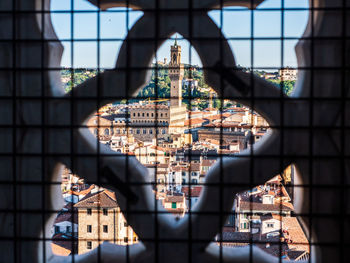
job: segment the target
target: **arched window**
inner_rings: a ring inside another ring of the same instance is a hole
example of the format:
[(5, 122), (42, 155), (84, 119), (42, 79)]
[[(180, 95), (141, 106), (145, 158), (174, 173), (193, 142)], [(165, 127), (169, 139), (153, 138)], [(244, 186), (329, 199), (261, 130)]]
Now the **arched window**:
[(177, 62), (177, 58), (176, 54), (173, 54), (173, 63), (176, 64)]
[(104, 135), (109, 135), (109, 133), (110, 133), (108, 128), (107, 127), (104, 131)]

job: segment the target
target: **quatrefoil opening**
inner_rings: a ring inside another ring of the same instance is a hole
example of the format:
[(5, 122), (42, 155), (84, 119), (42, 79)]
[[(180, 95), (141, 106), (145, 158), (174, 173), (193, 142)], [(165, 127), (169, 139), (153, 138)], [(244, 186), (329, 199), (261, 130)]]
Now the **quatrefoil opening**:
[[(190, 22), (186, 16), (179, 14), (175, 14), (170, 17), (161, 14), (158, 18), (162, 22), (160, 28), (154, 31), (155, 17), (146, 13), (135, 25), (130, 31), (128, 36), (121, 49), (115, 70), (107, 71), (99, 75), (102, 97), (109, 97), (117, 94), (121, 96), (132, 96), (147, 80), (147, 71), (142, 69), (148, 67), (155, 51), (162, 43), (154, 40), (155, 35), (161, 39), (166, 39), (173, 33), (178, 32), (188, 39), (194, 38), (191, 43), (197, 51), (206, 69), (206, 80), (220, 95), (225, 96), (233, 95), (242, 97), (242, 101), (247, 102), (252, 92), (250, 75), (230, 70), (235, 67), (235, 61), (231, 50), (225, 40), (220, 44), (215, 41), (206, 41), (194, 39), (215, 39), (223, 35), (215, 24), (203, 13), (195, 14), (191, 19), (194, 28), (199, 29), (192, 33), (188, 31)], [(219, 190), (206, 189), (196, 209), (203, 214), (191, 218), (192, 224), (196, 225), (196, 229), (191, 229), (191, 237), (200, 240), (208, 240), (208, 242), (195, 247), (195, 259), (202, 259), (206, 256), (202, 252), (212, 239), (220, 230), (225, 218), (216, 218), (214, 222), (209, 220), (203, 213), (214, 213), (218, 214), (222, 211), (229, 211), (232, 206), (232, 202), (224, 200), (218, 207), (217, 199), (210, 197), (217, 196), (231, 196), (241, 190), (246, 190), (235, 187), (238, 181), (242, 183), (252, 183), (249, 176), (252, 162), (251, 152), (246, 151), (240, 157), (232, 160), (228, 158), (222, 159), (208, 175), (208, 183), (223, 185), (229, 185)], [(257, 170), (261, 168), (264, 172), (254, 172), (252, 176), (257, 184), (267, 181), (271, 176), (280, 172), (280, 161), (270, 159), (268, 155), (277, 155), (280, 143), (279, 130), (273, 130), (257, 147), (253, 147), (254, 156), (259, 156), (259, 161), (254, 160)], [(129, 173), (129, 181), (137, 183), (145, 183), (145, 169), (133, 158), (122, 157), (117, 161), (110, 158), (105, 158), (101, 162), (101, 167), (110, 169), (113, 175), (122, 179), (122, 174)], [(136, 196), (137, 202), (129, 204), (127, 198), (121, 200), (121, 206), (130, 208), (142, 214), (142, 208), (152, 212), (156, 209), (152, 201), (150, 188), (133, 186), (132, 191)], [(155, 221), (153, 216), (145, 214), (139, 217), (130, 216), (130, 222), (133, 227), (140, 235), (141, 240), (155, 240)], [(187, 236), (189, 232), (186, 220), (182, 223), (171, 225), (168, 218), (158, 217), (157, 228), (161, 230), (158, 238), (176, 237), (180, 239)], [(280, 116), (276, 110), (280, 106), (272, 103), (257, 103), (253, 105), (268, 120), (277, 126), (280, 122)], [(280, 97), (280, 91), (274, 87), (256, 78), (254, 88), (258, 88), (254, 94), (257, 97)], [(87, 152), (96, 153), (96, 146), (91, 143), (91, 135), (81, 132), (76, 139), (86, 145)], [(87, 104), (77, 110), (77, 122), (82, 123), (96, 108)], [(76, 88), (78, 89), (74, 92), (77, 96), (88, 96), (90, 91), (95, 91), (96, 87), (88, 82)], [(147, 260), (153, 258), (154, 243), (145, 242)], [(120, 83), (120, 90), (115, 90), (113, 83)], [(86, 171), (87, 178), (89, 178), (89, 169), (83, 169), (78, 172)], [(101, 154), (109, 153), (108, 149), (102, 148)], [(160, 260), (164, 260), (170, 255), (162, 255)], [(211, 247), (207, 247), (209, 253), (215, 251)], [(224, 53), (225, 57), (221, 60), (220, 52)], [(237, 254), (243, 255), (247, 250), (243, 250)], [(122, 194), (116, 185), (116, 192)], [(217, 251), (210, 256), (217, 257)], [(110, 101), (103, 99), (103, 104)], [(238, 171), (233, 176), (231, 171)], [(152, 41), (141, 41), (146, 38)], [(131, 72), (123, 70), (131, 68)], [(202, 228), (209, 231), (202, 232)], [(142, 253), (138, 246), (138, 253)], [(112, 180), (105, 178), (107, 182)], [(164, 251), (168, 251), (166, 245)], [(236, 257), (229, 260), (237, 260)], [(188, 255), (185, 250), (184, 255)]]

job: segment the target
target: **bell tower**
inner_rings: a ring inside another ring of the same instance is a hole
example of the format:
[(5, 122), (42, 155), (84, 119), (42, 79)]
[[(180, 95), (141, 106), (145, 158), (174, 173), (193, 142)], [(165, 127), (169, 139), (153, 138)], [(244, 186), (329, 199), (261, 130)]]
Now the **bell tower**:
[(177, 107), (182, 106), (182, 80), (184, 75), (184, 71), (183, 66), (181, 63), (181, 48), (182, 47), (177, 44), (177, 38), (176, 38), (174, 43), (175, 44), (171, 46), (169, 69), (169, 77), (171, 81), (171, 85), (170, 94), (171, 97), (170, 102), (170, 106), (173, 107)]

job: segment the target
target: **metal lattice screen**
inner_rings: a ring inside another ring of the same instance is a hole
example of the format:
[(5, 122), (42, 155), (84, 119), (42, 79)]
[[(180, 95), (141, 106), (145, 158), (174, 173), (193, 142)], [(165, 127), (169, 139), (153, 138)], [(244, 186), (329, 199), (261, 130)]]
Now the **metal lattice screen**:
[[(0, 30), (0, 69), (1, 193), (0, 203), (2, 262), (9, 262), (87, 262), (134, 261), (161, 262), (166, 261), (211, 262), (281, 262), (288, 259), (309, 262), (345, 262), (348, 245), (348, 129), (349, 1), (311, 1), (304, 7), (286, 0), (281, 0), (273, 7), (264, 7), (264, 1), (90, 1), (95, 8), (86, 10), (77, 6), (78, 1), (69, 0), (65, 9), (51, 10), (49, 0), (0, 2), (2, 26)], [(259, 11), (277, 15), (280, 32), (275, 36), (256, 35), (256, 15)], [(285, 31), (289, 12), (308, 12), (308, 24), (303, 36), (289, 36)], [(248, 35), (227, 36), (225, 27), (241, 27), (224, 19), (228, 13), (236, 14), (248, 13)], [(104, 35), (103, 15), (122, 13), (124, 34)], [(263, 41), (274, 41), (278, 50), (264, 61), (279, 60), (278, 65), (267, 66), (256, 62), (265, 48), (255, 49)], [(245, 41), (248, 47), (246, 68), (237, 64), (238, 53), (232, 45), (233, 41)], [(113, 68), (105, 68), (104, 60), (111, 60), (109, 53), (103, 53), (108, 42), (119, 48)], [(297, 65), (288, 68), (288, 41), (297, 41)], [(51, 21), (54, 15), (60, 16), (65, 36), (58, 39)], [(78, 63), (82, 56), (95, 57), (92, 68), (79, 68)], [(75, 25), (89, 20), (90, 14), (96, 27), (83, 30)], [(299, 77), (292, 92), (287, 95), (289, 79), (294, 77), (296, 69)], [(163, 44), (167, 47), (167, 61), (162, 61), (164, 53), (158, 52)], [(84, 49), (84, 43), (92, 43), (92, 48)], [(64, 44), (66, 52), (63, 57), (64, 68), (61, 63)], [(187, 63), (180, 59), (187, 55)], [(96, 32), (91, 38), (90, 29)]]

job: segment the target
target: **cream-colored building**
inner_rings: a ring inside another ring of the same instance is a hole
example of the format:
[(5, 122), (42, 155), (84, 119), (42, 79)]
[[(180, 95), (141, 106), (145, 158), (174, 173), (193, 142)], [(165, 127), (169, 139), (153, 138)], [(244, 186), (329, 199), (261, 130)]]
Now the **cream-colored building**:
[(117, 203), (114, 193), (107, 190), (105, 190), (95, 194), (87, 196), (73, 206), (77, 209), (78, 217), (78, 254), (86, 253), (98, 247), (102, 243), (106, 241), (120, 245), (130, 245), (138, 242), (138, 237), (127, 223)]
[(136, 158), (143, 164), (168, 164), (170, 161), (170, 156), (167, 150), (167, 149), (158, 146), (152, 145), (145, 145), (135, 148), (134, 153)]
[(155, 138), (161, 139), (162, 138), (166, 138), (169, 136), (168, 129), (170, 121), (170, 117), (169, 108), (167, 105), (158, 104), (150, 104), (144, 105), (138, 104), (136, 105), (131, 105), (129, 108), (129, 121), (127, 124), (123, 123), (116, 123), (116, 135), (122, 134), (126, 134), (131, 135), (136, 139), (143, 141), (151, 141)]
[(295, 81), (297, 78), (297, 71), (298, 70), (287, 67), (279, 70), (279, 72), (280, 80), (285, 81)]

